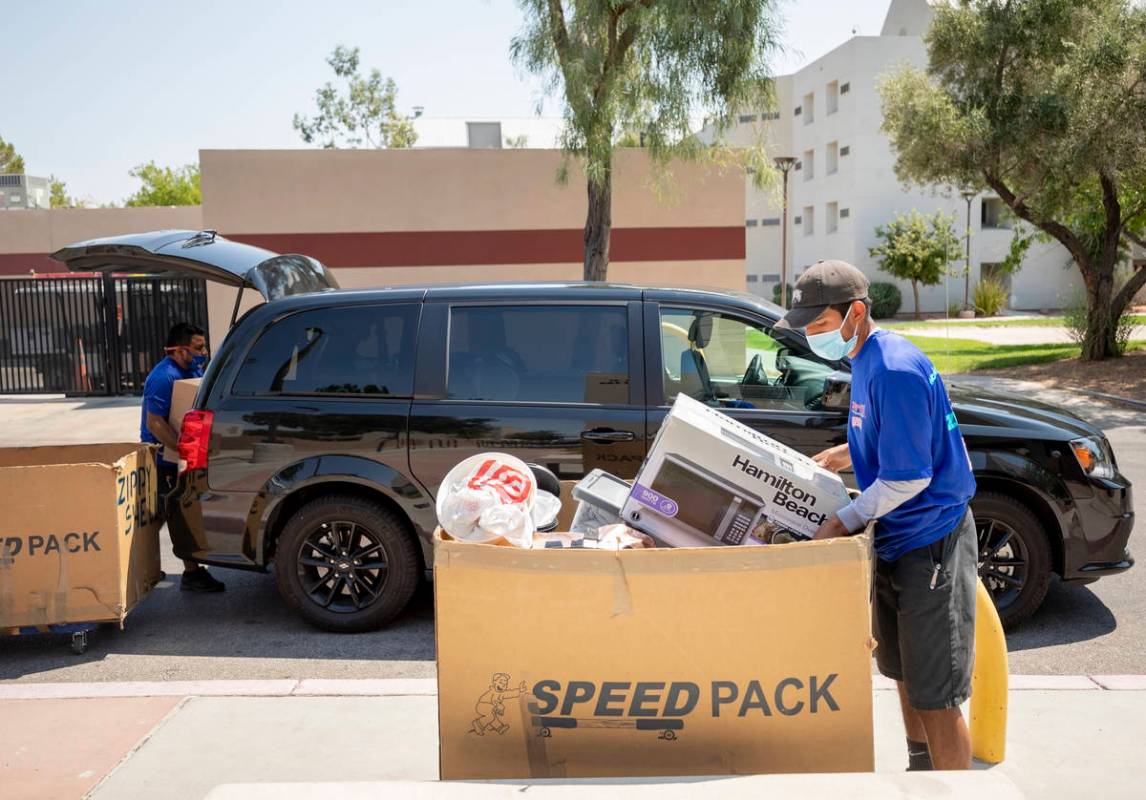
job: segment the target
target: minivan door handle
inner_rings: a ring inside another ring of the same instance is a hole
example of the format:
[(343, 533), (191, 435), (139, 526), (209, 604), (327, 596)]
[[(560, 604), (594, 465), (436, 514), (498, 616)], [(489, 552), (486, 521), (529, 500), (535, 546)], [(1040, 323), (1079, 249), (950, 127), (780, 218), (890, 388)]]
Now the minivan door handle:
[(581, 440), (599, 443), (613, 443), (634, 441), (636, 437), (635, 433), (630, 431), (624, 431), (595, 429), (593, 430), (583, 431), (580, 436)]

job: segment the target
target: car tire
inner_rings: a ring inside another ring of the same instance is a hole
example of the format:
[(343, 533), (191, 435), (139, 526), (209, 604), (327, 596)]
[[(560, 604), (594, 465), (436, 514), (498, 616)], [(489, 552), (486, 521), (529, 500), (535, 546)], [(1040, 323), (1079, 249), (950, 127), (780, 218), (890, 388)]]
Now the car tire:
[(328, 495), (308, 502), (288, 520), (279, 538), (275, 561), (276, 581), (282, 598), (310, 624), (331, 632), (359, 632), (375, 630), (392, 621), (406, 606), (417, 588), (420, 572), (416, 545), (404, 521), (393, 511), (378, 502), (352, 495)]
[(991, 593), (1005, 630), (1010, 630), (1031, 616), (1043, 602), (1048, 591), (1052, 569), (1050, 544), (1043, 526), (1029, 507), (1009, 496), (994, 492), (979, 492), (971, 502), (979, 543), (979, 575)]

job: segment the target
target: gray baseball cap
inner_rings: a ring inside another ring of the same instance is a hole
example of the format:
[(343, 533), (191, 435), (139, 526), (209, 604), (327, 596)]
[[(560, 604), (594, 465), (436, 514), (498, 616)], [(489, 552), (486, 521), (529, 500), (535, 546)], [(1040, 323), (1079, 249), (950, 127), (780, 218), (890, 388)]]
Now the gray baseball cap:
[(840, 260), (824, 260), (816, 263), (803, 272), (797, 280), (791, 295), (791, 306), (784, 318), (777, 323), (777, 328), (802, 329), (812, 322), (829, 306), (868, 298), (869, 282), (865, 275), (853, 265)]

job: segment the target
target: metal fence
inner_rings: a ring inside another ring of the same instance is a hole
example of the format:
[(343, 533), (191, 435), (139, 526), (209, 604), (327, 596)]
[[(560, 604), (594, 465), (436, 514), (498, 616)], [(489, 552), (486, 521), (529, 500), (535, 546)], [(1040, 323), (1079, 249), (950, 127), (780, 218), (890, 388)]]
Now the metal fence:
[(176, 322), (187, 321), (207, 327), (206, 288), (201, 279), (119, 276), (29, 278), (0, 280), (0, 394), (61, 393), (72, 395), (110, 395), (141, 394), (148, 371), (163, 357), (167, 332)]

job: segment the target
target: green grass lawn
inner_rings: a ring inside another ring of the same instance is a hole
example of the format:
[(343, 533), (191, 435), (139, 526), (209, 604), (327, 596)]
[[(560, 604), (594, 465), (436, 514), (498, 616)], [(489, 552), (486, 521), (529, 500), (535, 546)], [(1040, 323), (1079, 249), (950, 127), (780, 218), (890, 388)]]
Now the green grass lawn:
[[(1029, 364), (1040, 364), (1078, 356), (1081, 350), (1078, 346), (1070, 344), (995, 345), (974, 340), (951, 338), (910, 336), (906, 337), (927, 354), (941, 373), (956, 373), (987, 369), (1014, 367)], [(1146, 341), (1136, 341), (1130, 343), (1129, 350), (1146, 349)]]
[[(1014, 319), (979, 321), (955, 321), (951, 323), (954, 328), (963, 325), (974, 325), (980, 327), (1059, 327), (1064, 325), (1064, 317), (1043, 317), (1028, 319)], [(923, 327), (944, 326), (948, 324), (948, 320), (944, 319), (915, 320), (907, 319), (896, 319), (894, 320), (881, 320), (877, 323), (884, 327)], [(1139, 325), (1146, 325), (1146, 315), (1130, 315), (1133, 323)]]

